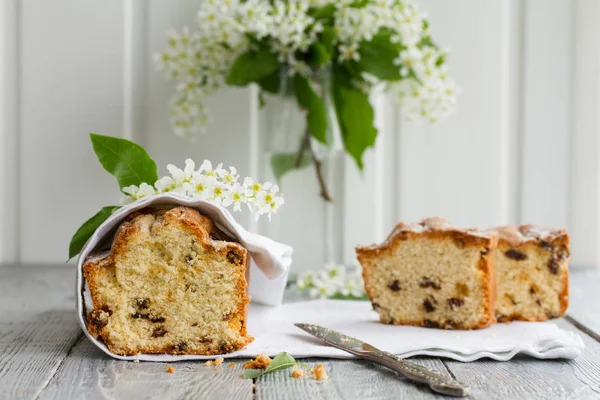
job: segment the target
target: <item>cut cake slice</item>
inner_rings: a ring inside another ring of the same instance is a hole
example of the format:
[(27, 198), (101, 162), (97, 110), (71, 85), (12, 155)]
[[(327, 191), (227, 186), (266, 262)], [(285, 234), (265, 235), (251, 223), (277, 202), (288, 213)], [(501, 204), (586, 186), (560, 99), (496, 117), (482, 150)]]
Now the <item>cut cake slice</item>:
[(495, 298), (495, 274), (493, 256), (498, 239), (491, 233), (456, 229), (447, 221), (437, 216), (411, 224), (399, 223), (382, 244), (369, 246), (357, 246), (356, 251), (358, 259), (363, 268), (365, 288), (375, 310), (379, 313), (381, 322), (388, 324), (421, 326), (435, 328), (458, 329), (473, 329), (484, 328), (495, 322), (494, 306)]
[(247, 305), (249, 301), (246, 291), (247, 250), (221, 233), (209, 218), (189, 207), (177, 207), (167, 210), (147, 209), (133, 214), (118, 229), (110, 252), (89, 256), (83, 267), (94, 307), (88, 315), (88, 330), (93, 336), (101, 338), (112, 353), (123, 355), (132, 355), (140, 353), (158, 353), (211, 355), (231, 352), (241, 348), (254, 339), (246, 333)]
[(553, 318), (564, 316), (568, 306), (568, 263), (570, 255), (569, 246), (570, 239), (566, 230), (542, 228), (532, 225), (521, 225), (519, 226), (504, 226), (488, 230), (498, 235), (498, 246), (494, 256), (495, 260), (498, 299), (496, 305), (496, 315), (499, 322), (512, 320), (541, 321)]

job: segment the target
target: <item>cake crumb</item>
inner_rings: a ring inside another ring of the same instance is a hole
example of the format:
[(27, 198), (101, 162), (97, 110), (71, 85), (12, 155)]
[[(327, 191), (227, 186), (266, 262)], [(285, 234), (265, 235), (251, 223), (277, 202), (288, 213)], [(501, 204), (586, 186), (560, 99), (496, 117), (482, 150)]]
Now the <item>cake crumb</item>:
[(327, 374), (323, 365), (324, 364), (317, 364), (313, 370), (312, 373), (314, 379), (319, 380), (325, 380), (329, 378)]
[(139, 359), (135, 359), (134, 358), (133, 363), (139, 363)]
[(220, 367), (219, 366), (215, 366), (214, 369), (216, 371), (220, 371)]
[(234, 362), (230, 362), (228, 365), (228, 369), (229, 368), (235, 367), (235, 363)]
[(244, 363), (243, 365), (245, 369), (266, 369), (270, 364), (272, 360), (267, 355), (260, 353), (262, 354), (257, 354), (256, 358), (254, 360), (250, 360)]
[(291, 376), (294, 378), (302, 378), (300, 377), (304, 376), (304, 370), (295, 366), (292, 371), (292, 372)]
[(224, 359), (221, 357), (214, 360), (210, 360), (205, 362), (204, 365), (207, 366), (219, 366), (223, 363)]
[(252, 389), (255, 390), (256, 389), (256, 385), (254, 384), (252, 384)]
[(169, 373), (175, 373), (175, 371), (176, 371), (174, 367), (170, 365), (168, 365), (166, 369), (166, 372)]

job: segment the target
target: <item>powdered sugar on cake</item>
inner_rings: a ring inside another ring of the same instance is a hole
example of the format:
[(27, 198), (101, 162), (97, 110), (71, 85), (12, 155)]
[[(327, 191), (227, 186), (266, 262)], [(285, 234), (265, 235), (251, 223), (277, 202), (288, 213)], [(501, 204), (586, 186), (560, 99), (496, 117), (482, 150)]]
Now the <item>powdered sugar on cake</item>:
[(528, 241), (536, 241), (540, 240), (550, 241), (557, 237), (565, 235), (566, 233), (565, 229), (547, 228), (529, 224), (522, 224), (524, 225), (515, 226), (511, 225), (492, 228), (485, 230), (484, 232), (495, 234), (501, 239), (505, 240), (513, 246), (517, 246)]

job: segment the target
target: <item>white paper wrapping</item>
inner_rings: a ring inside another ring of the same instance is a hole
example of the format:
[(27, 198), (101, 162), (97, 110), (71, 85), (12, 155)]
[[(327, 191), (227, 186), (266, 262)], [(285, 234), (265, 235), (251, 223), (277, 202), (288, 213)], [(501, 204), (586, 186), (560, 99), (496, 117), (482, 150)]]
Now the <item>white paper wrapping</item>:
[[(83, 276), (83, 264), (87, 256), (108, 240), (112, 241), (115, 231), (122, 221), (131, 213), (149, 206), (188, 206), (196, 209), (213, 220), (218, 228), (235, 238), (248, 250), (250, 257), (249, 293), (253, 302), (271, 306), (277, 306), (281, 304), (289, 270), (292, 260), (292, 247), (276, 242), (266, 237), (250, 233), (237, 223), (229, 211), (224, 208), (203, 200), (195, 199), (175, 193), (168, 193), (141, 199), (116, 211), (98, 228), (83, 248), (78, 259), (76, 289), (77, 309), (80, 326), (89, 339), (107, 354), (120, 359), (139, 359), (155, 361), (173, 361), (182, 356), (156, 355), (141, 355), (130, 357), (123, 357), (112, 354), (102, 342), (92, 337), (87, 330), (85, 316), (92, 306), (90, 301), (86, 299), (87, 284)], [(186, 359), (201, 359), (201, 356), (186, 356)]]

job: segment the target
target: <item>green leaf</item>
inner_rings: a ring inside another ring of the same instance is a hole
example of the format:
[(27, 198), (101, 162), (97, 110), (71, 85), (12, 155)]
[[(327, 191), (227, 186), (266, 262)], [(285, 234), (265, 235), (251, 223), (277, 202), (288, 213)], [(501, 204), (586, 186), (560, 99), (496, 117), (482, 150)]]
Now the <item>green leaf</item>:
[(286, 352), (281, 352), (273, 359), (267, 368), (263, 373), (268, 373), (289, 368), (294, 366), (297, 364), (295, 359)]
[(297, 100), (300, 106), (308, 110), (308, 112), (306, 117), (308, 126), (313, 137), (325, 144), (327, 143), (327, 116), (324, 102), (314, 90), (311, 83), (308, 78), (300, 75), (295, 75), (293, 81), (293, 85)]
[(296, 365), (300, 366), (304, 368), (309, 371), (312, 371), (312, 368), (306, 364), (298, 362), (297, 363)]
[(349, 7), (358, 8), (363, 8), (371, 2), (371, 0), (357, 0), (349, 5)]
[(445, 57), (444, 55), (440, 55), (436, 61), (435, 64), (436, 67), (440, 67), (441, 65), (445, 63)]
[(360, 59), (357, 63), (361, 71), (366, 72), (380, 79), (388, 81), (395, 81), (401, 79), (399, 67), (394, 64), (394, 60), (399, 56), (401, 45), (396, 43), (392, 43), (391, 39), (391, 33), (386, 30), (375, 35), (371, 41), (362, 41), (359, 48)]
[(286, 352), (282, 352), (275, 356), (272, 360), (268, 367), (264, 370), (254, 369), (248, 369), (244, 371), (242, 377), (245, 379), (255, 379), (265, 374), (273, 372), (290, 368), (296, 365), (300, 365), (306, 368), (311, 369), (304, 364), (297, 363), (295, 359)]
[(108, 206), (102, 208), (100, 211), (84, 223), (77, 231), (71, 240), (69, 248), (69, 259), (79, 254), (81, 250), (86, 243), (99, 226), (115, 211), (121, 207), (119, 206)]
[(286, 174), (297, 169), (302, 169), (312, 164), (312, 158), (310, 154), (304, 154), (301, 158), (298, 164), (298, 154), (294, 153), (277, 153), (272, 155), (270, 160), (271, 166), (276, 183), (280, 184), (282, 177)]
[(430, 36), (429, 36), (422, 38), (418, 44), (417, 43), (418, 48), (429, 47), (437, 48), (435, 47), (437, 47), (433, 41), (432, 40)]
[(261, 376), (265, 373), (265, 371), (258, 369), (245, 369), (242, 376), (245, 379), (253, 379), (257, 378)]
[(309, 46), (306, 56), (306, 62), (310, 65), (315, 67), (319, 67), (324, 65), (328, 63), (331, 59), (331, 54), (325, 46), (322, 43), (316, 42)]
[(279, 93), (281, 89), (281, 79), (280, 70), (278, 69), (272, 73), (259, 79), (257, 82), (260, 87), (265, 91), (270, 93), (275, 94)]
[(262, 79), (274, 73), (279, 67), (279, 62), (276, 55), (266, 48), (256, 50), (249, 50), (237, 57), (226, 79), (228, 85), (245, 86), (253, 82), (258, 82)]
[(334, 65), (332, 75), (332, 95), (346, 151), (354, 158), (360, 170), (363, 169), (362, 155), (367, 148), (374, 145), (377, 134), (377, 130), (373, 126), (374, 113), (369, 101), (368, 95), (352, 85), (352, 81), (348, 72), (342, 66)]
[(102, 166), (110, 173), (117, 178), (119, 185), (121, 189), (131, 185), (139, 185), (144, 182), (152, 185), (158, 180), (156, 164), (148, 155), (144, 148), (133, 142), (124, 139), (90, 133), (92, 144), (95, 152)]
[(337, 35), (334, 28), (331, 26), (324, 26), (322, 31), (319, 36), (320, 38), (320, 42), (326, 49), (328, 53), (333, 54), (334, 44), (337, 38)]
[(335, 10), (336, 12), (336, 7), (334, 3), (331, 3), (321, 7), (315, 7), (308, 10), (308, 15), (312, 16), (315, 20), (324, 20), (324, 25), (333, 25), (334, 16)]
[(245, 33), (246, 38), (247, 38), (252, 45), (259, 47), (261, 47), (263, 44), (256, 36), (250, 33)]

